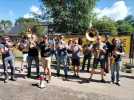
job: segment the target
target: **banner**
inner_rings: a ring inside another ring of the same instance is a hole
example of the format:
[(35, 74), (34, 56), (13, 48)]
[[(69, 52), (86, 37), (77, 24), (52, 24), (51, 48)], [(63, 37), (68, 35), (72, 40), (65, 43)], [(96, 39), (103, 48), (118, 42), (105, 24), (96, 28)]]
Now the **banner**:
[[(123, 44), (125, 51), (126, 54), (129, 54), (130, 50), (130, 44), (131, 36), (117, 36), (117, 38), (122, 39), (120, 40), (124, 43)], [(116, 38), (116, 37), (115, 36), (115, 38)]]

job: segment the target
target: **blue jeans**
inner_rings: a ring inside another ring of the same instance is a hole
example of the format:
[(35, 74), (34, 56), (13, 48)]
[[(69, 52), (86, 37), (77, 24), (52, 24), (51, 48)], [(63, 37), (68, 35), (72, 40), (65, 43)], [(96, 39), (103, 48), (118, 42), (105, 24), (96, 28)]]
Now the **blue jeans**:
[[(119, 72), (121, 65), (121, 61), (117, 62), (115, 62), (111, 67), (111, 81), (114, 82), (115, 80), (115, 76), (116, 78), (116, 82), (119, 82)], [(116, 71), (116, 76), (115, 74)]]
[(13, 78), (15, 73), (14, 61), (14, 57), (12, 56), (8, 56), (10, 57), (1, 58), (3, 59), (3, 63), (4, 69), (5, 80), (8, 79), (8, 64), (9, 64), (11, 71), (11, 78)]
[(37, 56), (28, 56), (28, 60), (27, 58), (28, 62), (28, 76), (31, 76), (31, 71), (32, 61), (34, 60), (35, 61), (36, 71), (38, 77), (39, 75), (39, 57)]
[(68, 75), (68, 71), (67, 60), (67, 56), (65, 55), (66, 56), (61, 56), (57, 55), (56, 60), (57, 58), (57, 74), (60, 74), (60, 65), (63, 64), (64, 68), (64, 73), (66, 77)]

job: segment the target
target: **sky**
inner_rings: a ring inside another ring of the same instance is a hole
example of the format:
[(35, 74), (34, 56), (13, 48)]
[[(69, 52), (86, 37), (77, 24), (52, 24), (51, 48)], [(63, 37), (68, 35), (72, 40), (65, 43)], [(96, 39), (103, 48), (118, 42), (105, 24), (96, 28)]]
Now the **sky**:
[[(32, 12), (36, 13), (41, 14), (41, 12), (39, 8), (41, 4), (40, 0), (0, 0), (0, 20), (4, 19), (7, 20), (11, 20), (13, 22), (20, 17), (29, 18), (29, 17), (33, 17), (30, 12)], [(96, 5), (95, 11), (98, 15), (98, 18), (101, 18), (102, 16), (106, 16), (110, 17), (115, 20), (119, 20), (123, 19), (128, 15), (134, 15), (134, 0), (99, 0)]]

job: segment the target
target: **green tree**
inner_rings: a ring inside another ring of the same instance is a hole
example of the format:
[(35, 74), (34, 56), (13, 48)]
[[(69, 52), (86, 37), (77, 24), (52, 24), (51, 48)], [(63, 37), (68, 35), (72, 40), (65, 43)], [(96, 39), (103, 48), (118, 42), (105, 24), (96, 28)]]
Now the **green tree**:
[(42, 0), (43, 5), (51, 12), (51, 18), (53, 18), (53, 22), (55, 25), (55, 31), (60, 32), (67, 32), (82, 33), (86, 31), (89, 27), (90, 23), (92, 17), (93, 9), (95, 6), (97, 0)]
[(0, 23), (0, 29), (4, 31), (5, 33), (9, 31), (12, 27), (12, 22), (9, 20), (1, 20)]
[(110, 35), (116, 35), (117, 33), (117, 31), (116, 22), (109, 18), (105, 16), (104, 17), (95, 21), (94, 20), (93, 27), (95, 28), (102, 34), (107, 32), (110, 33), (112, 34)]
[(46, 31), (46, 27), (42, 26), (42, 23), (36, 19), (32, 18), (26, 18), (28, 19), (22, 18), (20, 18), (16, 20), (15, 25), (17, 25), (18, 24), (23, 26), (24, 27), (20, 29), (18, 33), (21, 34), (25, 34), (27, 30), (27, 28), (30, 28), (28, 27), (33, 28), (34, 32), (38, 35), (43, 35)]
[(121, 21), (117, 21), (117, 28), (119, 33), (121, 34), (122, 33), (123, 34), (124, 32), (127, 36), (128, 33), (130, 33), (134, 32), (134, 27), (132, 26), (133, 25), (128, 22), (124, 20), (119, 20)]
[(134, 28), (134, 16), (130, 15), (129, 15), (123, 20), (125, 21), (132, 25)]

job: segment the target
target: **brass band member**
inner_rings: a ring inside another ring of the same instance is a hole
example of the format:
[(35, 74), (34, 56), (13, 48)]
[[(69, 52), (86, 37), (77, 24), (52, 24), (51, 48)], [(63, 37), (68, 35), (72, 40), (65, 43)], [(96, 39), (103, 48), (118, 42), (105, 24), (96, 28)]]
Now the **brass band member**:
[(22, 39), (18, 44), (18, 49), (22, 52), (23, 56), (22, 62), (21, 65), (21, 71), (23, 72), (24, 67), (25, 65), (27, 69), (27, 59), (28, 55), (29, 45), (28, 37), (25, 35)]
[(28, 36), (29, 38), (29, 42), (30, 44), (28, 54), (28, 72), (27, 77), (31, 77), (31, 69), (33, 59), (35, 62), (37, 77), (38, 79), (40, 75), (38, 74), (40, 74), (39, 71), (39, 60), (38, 53), (39, 55), (38, 50), (37, 36), (36, 35), (32, 33), (32, 34)]
[(89, 83), (90, 82), (94, 73), (96, 68), (97, 68), (99, 62), (100, 62), (101, 72), (101, 82), (105, 82), (104, 78), (104, 74), (105, 62), (106, 46), (101, 40), (101, 36), (97, 36), (96, 38), (96, 42), (93, 46), (93, 52), (94, 56), (93, 67), (91, 71), (91, 75), (89, 79)]
[(62, 63), (64, 67), (64, 72), (65, 76), (64, 74), (66, 80), (68, 77), (68, 71), (67, 58), (67, 48), (68, 48), (64, 40), (64, 36), (62, 34), (61, 36), (60, 34), (59, 39), (56, 44), (56, 53), (57, 67), (57, 76), (60, 76), (60, 67)]
[(16, 81), (16, 79), (14, 77), (15, 72), (14, 61), (14, 57), (13, 53), (11, 49), (13, 46), (13, 44), (9, 37), (3, 37), (3, 42), (2, 42), (0, 47), (1, 49), (3, 63), (4, 69), (4, 73), (5, 77), (4, 82), (7, 83), (8, 81), (9, 76), (8, 71), (8, 63), (10, 65), (11, 73), (11, 79), (12, 81)]
[(52, 46), (48, 41), (48, 37), (45, 35), (43, 38), (43, 39), (42, 43), (41, 41), (39, 45), (41, 53), (41, 59), (44, 71), (45, 77), (47, 82), (50, 82), (51, 78), (51, 56), (53, 51), (53, 47)]
[(91, 63), (92, 53), (93, 42), (91, 40), (90, 43), (87, 44), (83, 46), (83, 53), (84, 55), (82, 67), (82, 71), (84, 71), (85, 67), (86, 60), (87, 62), (88, 60), (87, 68), (87, 72), (89, 72), (89, 68), (91, 67)]
[(105, 35), (105, 39), (104, 43), (105, 43), (107, 47), (106, 54), (106, 58), (105, 71), (107, 73), (109, 73), (110, 65), (110, 60), (112, 53), (112, 45), (110, 41), (109, 40), (109, 35)]
[[(124, 56), (125, 52), (124, 54), (124, 49), (122, 45), (120, 40), (118, 39), (114, 39), (113, 41), (112, 48), (113, 52), (112, 53), (112, 59), (111, 74), (111, 82), (116, 84), (120, 86), (120, 79), (119, 81), (120, 76), (119, 72), (122, 62), (122, 56)], [(115, 74), (116, 71), (116, 75)], [(116, 76), (116, 80), (115, 79)]]
[(77, 77), (79, 77), (79, 73), (80, 61), (80, 54), (82, 50), (81, 46), (78, 44), (78, 39), (75, 39), (72, 46), (72, 63), (74, 72), (74, 76)]

